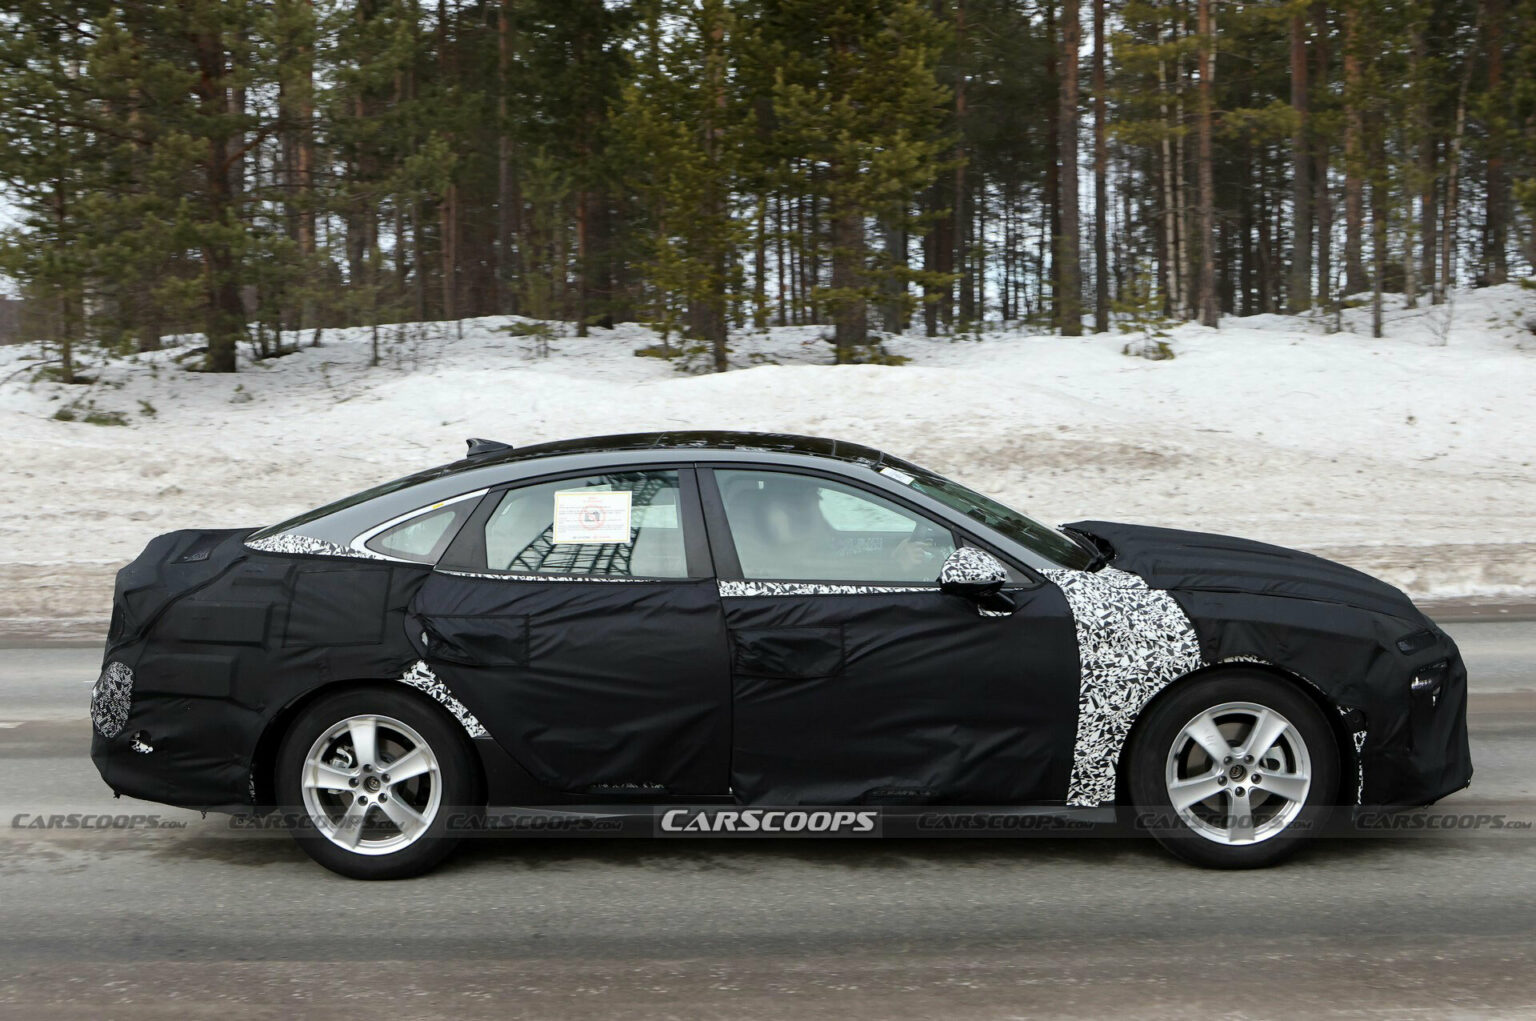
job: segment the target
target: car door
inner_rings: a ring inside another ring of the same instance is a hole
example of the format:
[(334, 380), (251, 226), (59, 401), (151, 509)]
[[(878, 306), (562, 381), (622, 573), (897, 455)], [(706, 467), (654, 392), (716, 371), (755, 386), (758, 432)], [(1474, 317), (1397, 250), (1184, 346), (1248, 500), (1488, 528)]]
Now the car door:
[(411, 627), (424, 659), (505, 750), (544, 785), (577, 794), (648, 796), (718, 794), (728, 790), (729, 710), (727, 647), (722, 610), (712, 574), (693, 472), (686, 465), (614, 469), (539, 479), (488, 493), (411, 602)]
[(943, 560), (956, 546), (978, 540), (847, 477), (804, 470), (734, 465), (700, 469), (701, 486), (732, 651), (732, 785), (739, 800), (761, 804), (945, 803), (952, 804), (1045, 804), (1065, 801), (1077, 715), (1077, 648), (1070, 611), (1059, 591), (1015, 565), (1017, 581), (1008, 587), (1017, 608), (1003, 616), (983, 615), (972, 600), (940, 591), (936, 581)]

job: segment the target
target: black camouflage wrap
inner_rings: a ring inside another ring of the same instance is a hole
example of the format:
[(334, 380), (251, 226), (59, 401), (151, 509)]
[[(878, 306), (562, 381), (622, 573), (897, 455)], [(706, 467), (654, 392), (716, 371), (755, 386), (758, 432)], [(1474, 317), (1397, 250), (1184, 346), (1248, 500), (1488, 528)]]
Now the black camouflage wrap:
[[(455, 720), (479, 756), (493, 805), (598, 803), (616, 793), (655, 800), (714, 798), (759, 805), (921, 804), (1102, 806), (1112, 801), (1124, 746), (1146, 704), (1185, 675), (1231, 663), (1250, 664), (1292, 678), (1329, 711), (1347, 759), (1345, 800), (1390, 807), (1428, 803), (1466, 785), (1472, 773), (1465, 729), (1466, 674), (1454, 644), (1398, 591), (1359, 572), (1301, 553), (1238, 539), (1101, 522), (1072, 525), (1113, 556), (1101, 572), (1058, 571), (1006, 590), (1017, 609), (1002, 616), (980, 616), (968, 598), (930, 586), (716, 581), (713, 577), (609, 584), (594, 579), (477, 577), (290, 542), (250, 548), (245, 530), (175, 532), (157, 538), (118, 577), (112, 626), (92, 705), (92, 758), (114, 792), (179, 805), (241, 812), (263, 802), (277, 735), (311, 697), (350, 683), (398, 682)], [(1441, 662), (1445, 681), (1432, 692), (1410, 693), (1412, 677)]]
[[(1342, 791), (1343, 800), (1388, 808), (1427, 804), (1468, 785), (1472, 770), (1466, 726), (1467, 677), (1456, 645), (1397, 589), (1366, 574), (1310, 554), (1244, 539), (1177, 530), (1086, 520), (1067, 527), (1106, 543), (1113, 552), (1112, 567), (1138, 576), (1151, 588), (1168, 592), (1192, 622), (1204, 664), (1243, 663), (1265, 666), (1291, 677), (1329, 706), (1347, 757), (1357, 749), (1356, 763), (1346, 764), (1345, 775), (1359, 773), (1358, 789)], [(1409, 685), (1419, 670), (1445, 662), (1443, 687), (1436, 693), (1412, 693)], [(1398, 642), (1419, 635), (1424, 647), (1410, 653), (1401, 652)]]
[(970, 600), (931, 588), (869, 593), (860, 586), (824, 585), (791, 597), (731, 586), (723, 600), (732, 649), (733, 748), (730, 783), (740, 801), (759, 804), (1061, 804), (1070, 771), (1075, 714), (1077, 660), (1072, 618), (1060, 591), (1048, 584), (1010, 592), (1018, 608), (1006, 618), (981, 617)]
[(639, 581), (622, 585), (565, 576), (479, 577), (441, 572), (431, 576), (414, 595), (408, 617), (410, 638), (424, 662), (484, 725), (498, 744), (545, 788), (570, 795), (631, 786), (683, 795), (723, 793), (730, 759), (726, 643), (720, 601), (713, 580)]
[[(419, 658), (406, 639), (405, 605), (430, 571), (417, 565), (316, 554), (268, 553), (244, 545), (248, 530), (180, 531), (158, 537), (119, 575), (102, 679), (93, 695), (92, 759), (113, 791), (177, 805), (236, 811), (252, 807), (254, 774), (275, 749), (263, 743), (280, 732), (283, 715), (317, 692), (351, 682), (398, 679), (442, 702), (409, 667)], [(109, 674), (121, 675), (131, 671), (131, 687), (110, 684)]]

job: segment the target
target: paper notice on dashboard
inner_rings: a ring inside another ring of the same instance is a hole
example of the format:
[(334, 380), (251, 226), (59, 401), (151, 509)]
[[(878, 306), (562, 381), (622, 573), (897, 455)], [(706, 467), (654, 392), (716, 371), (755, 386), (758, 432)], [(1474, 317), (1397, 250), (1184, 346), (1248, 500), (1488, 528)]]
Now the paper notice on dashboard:
[(555, 492), (554, 542), (558, 544), (573, 543), (629, 543), (631, 539), (631, 493), (627, 491), (601, 491), (588, 489)]

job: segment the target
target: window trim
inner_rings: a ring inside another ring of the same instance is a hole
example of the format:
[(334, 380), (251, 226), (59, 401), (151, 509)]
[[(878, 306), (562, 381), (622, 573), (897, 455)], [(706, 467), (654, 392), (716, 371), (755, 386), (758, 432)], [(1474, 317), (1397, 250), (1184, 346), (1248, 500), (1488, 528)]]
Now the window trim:
[(718, 579), (725, 581), (782, 584), (840, 586), (853, 588), (897, 586), (928, 591), (939, 591), (939, 582), (899, 582), (853, 581), (842, 579), (748, 579), (743, 576), (714, 469), (758, 471), (826, 479), (886, 501), (951, 533), (957, 547), (969, 545), (993, 554), (1025, 580), (1007, 586), (1014, 590), (1033, 588), (1044, 583), (1035, 572), (1019, 564), (1017, 558), (1000, 551), (995, 543), (980, 539), (971, 532), (919, 505), (883, 488), (865, 484), (861, 479), (833, 471), (797, 465), (764, 464), (747, 461), (713, 461), (697, 465), (698, 485)]
[[(490, 487), (485, 498), (468, 518), (435, 567), (443, 573), (499, 580), (536, 582), (559, 581), (680, 583), (712, 579), (714, 574), (694, 466), (687, 462), (663, 462), (567, 470)], [(544, 574), (498, 570), (490, 567), (485, 548), (484, 526), (509, 491), (565, 481), (614, 474), (642, 474), (655, 472), (674, 472), (678, 475), (680, 524), (683, 532), (687, 576), (675, 577)]]
[(418, 507), (372, 527), (354, 537), (349, 544), (350, 548), (366, 556), (383, 558), (390, 561), (428, 567), (433, 567), (444, 558), (457, 540), (458, 535), (474, 516), (476, 508), (459, 524), (440, 554), (434, 560), (415, 560), (386, 553), (367, 545), (376, 537), (397, 526), (406, 523), (415, 518), (467, 500), (481, 498), (489, 491), (485, 487), (477, 490)]

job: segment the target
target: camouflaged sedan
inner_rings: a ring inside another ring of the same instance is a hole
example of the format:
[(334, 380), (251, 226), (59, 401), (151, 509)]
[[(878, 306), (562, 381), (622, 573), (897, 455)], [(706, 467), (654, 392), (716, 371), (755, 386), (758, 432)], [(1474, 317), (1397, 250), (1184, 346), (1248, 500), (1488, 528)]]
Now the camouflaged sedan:
[(296, 839), (323, 865), (356, 878), (403, 877), (431, 868), (467, 833), (755, 836), (852, 836), (1020, 833), (1131, 816), (1177, 854), (1200, 865), (1269, 865), (1351, 809), (1425, 805), (1469, 783), (1465, 672), (1454, 643), (1394, 587), (1315, 556), (1240, 539), (1091, 520), (1053, 529), (924, 468), (857, 444), (787, 435), (678, 432), (593, 438), (521, 448), (475, 439), (467, 456), (258, 530), (180, 531), (156, 538), (118, 577), (103, 670), (93, 692), (93, 759), (113, 792), (176, 805), (291, 820)]

